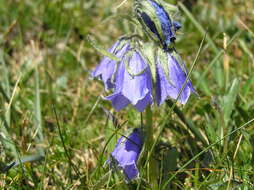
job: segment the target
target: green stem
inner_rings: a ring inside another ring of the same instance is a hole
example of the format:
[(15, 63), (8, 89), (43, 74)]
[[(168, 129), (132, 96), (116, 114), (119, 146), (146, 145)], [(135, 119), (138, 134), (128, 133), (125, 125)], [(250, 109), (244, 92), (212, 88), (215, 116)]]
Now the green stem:
[[(146, 127), (146, 140), (145, 145), (146, 143), (147, 148), (151, 148), (151, 147), (153, 140), (153, 132), (152, 123), (153, 125), (152, 116), (152, 112), (150, 107), (146, 108), (146, 113), (145, 118), (146, 116), (145, 120), (146, 118), (145, 123), (146, 121), (145, 125), (146, 123), (145, 129)], [(151, 149), (146, 149), (149, 150)]]
[[(153, 141), (154, 143), (153, 132), (153, 127), (152, 112), (150, 107), (148, 107), (147, 109), (146, 107), (145, 124), (145, 131), (146, 135), (145, 142), (145, 151), (146, 155), (153, 155), (152, 151)], [(154, 190), (158, 189), (157, 176), (158, 176), (156, 160), (152, 156), (147, 165), (147, 177), (150, 184)]]

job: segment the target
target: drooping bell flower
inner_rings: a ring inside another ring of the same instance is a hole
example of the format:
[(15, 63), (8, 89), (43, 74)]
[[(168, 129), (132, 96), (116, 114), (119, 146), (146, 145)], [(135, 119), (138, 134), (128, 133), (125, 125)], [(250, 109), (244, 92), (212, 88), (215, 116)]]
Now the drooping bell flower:
[(109, 163), (112, 168), (115, 168), (121, 171), (122, 171), (125, 176), (126, 181), (128, 182), (139, 177), (139, 172), (137, 166), (137, 161), (139, 157), (143, 144), (143, 139), (141, 131), (139, 128), (135, 128), (132, 133), (128, 136), (127, 137), (123, 136), (119, 139), (113, 151), (111, 152), (110, 157), (107, 163)]
[[(99, 64), (92, 73), (92, 77), (97, 77), (103, 81), (105, 86), (105, 89), (108, 90), (113, 88), (114, 86), (114, 80), (113, 76), (116, 70), (117, 65), (117, 61), (105, 56), (101, 61)], [(108, 52), (114, 55), (118, 58), (121, 59), (128, 51), (130, 47), (130, 45), (128, 41), (122, 38), (121, 37), (108, 51)]]
[(190, 96), (191, 92), (196, 93), (194, 89), (190, 80), (188, 80), (185, 87), (181, 93), (182, 88), (187, 77), (187, 70), (179, 55), (174, 52), (170, 52), (172, 53), (162, 51), (158, 51), (158, 54), (156, 58), (156, 101), (158, 105), (160, 105), (168, 98), (177, 99), (177, 98), (179, 94), (181, 92), (179, 99), (178, 100), (180, 103), (185, 104)]
[(150, 68), (148, 64), (145, 59), (142, 55), (138, 50), (134, 49), (129, 52), (124, 56), (119, 64), (116, 72), (115, 81), (115, 86), (112, 94), (104, 98), (111, 101), (114, 108), (118, 111), (122, 109), (128, 105), (128, 104), (132, 104), (139, 112), (142, 112), (148, 105), (153, 103), (152, 90), (152, 80)]
[(141, 24), (146, 32), (154, 41), (159, 42), (164, 50), (168, 50), (169, 49), (171, 44), (175, 41), (176, 37), (175, 36), (175, 32), (181, 28), (181, 24), (179, 22), (172, 20), (172, 19), (166, 10), (166, 8), (173, 11), (177, 11), (177, 8), (175, 6), (167, 4), (167, 3), (161, 0), (136, 0), (135, 3), (135, 11), (138, 19)]

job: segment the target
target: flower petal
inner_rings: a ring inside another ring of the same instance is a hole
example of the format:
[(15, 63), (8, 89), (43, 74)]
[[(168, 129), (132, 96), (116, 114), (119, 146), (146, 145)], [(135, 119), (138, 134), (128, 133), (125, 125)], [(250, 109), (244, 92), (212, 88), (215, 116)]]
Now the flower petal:
[(144, 110), (148, 105), (153, 103), (153, 99), (151, 94), (149, 93), (145, 96), (146, 97), (142, 99), (137, 102), (138, 103), (134, 105), (136, 109), (140, 112), (143, 112)]
[[(150, 69), (148, 65), (146, 64), (144, 60), (138, 52), (134, 52), (130, 57), (124, 57), (119, 66), (116, 74), (115, 85), (114, 93), (104, 99), (111, 100), (113, 106), (117, 111), (125, 107), (130, 103), (140, 112), (144, 111), (144, 110), (148, 104), (152, 104), (153, 100), (152, 95), (152, 82)], [(128, 69), (126, 68), (125, 61), (128, 65)]]
[[(116, 66), (117, 62), (113, 60), (112, 60), (108, 57), (104, 57), (97, 67), (96, 68), (92, 73), (92, 77), (99, 77), (104, 83), (106, 90), (113, 88), (114, 86), (112, 77), (115, 71)], [(122, 58), (129, 48), (129, 44), (127, 43), (120, 47), (121, 45), (120, 41), (117, 41), (108, 51), (111, 53), (116, 55), (116, 57), (121, 58)]]
[(119, 111), (127, 106), (130, 102), (127, 98), (120, 93), (115, 93), (106, 97), (105, 98), (105, 99), (110, 101), (112, 102), (112, 106), (118, 111)]
[(141, 129), (137, 128), (133, 130), (133, 131), (128, 137), (128, 138), (122, 136), (118, 141), (113, 151), (109, 160), (110, 163), (109, 163), (111, 167), (114, 167), (114, 164), (116, 164), (115, 168), (119, 168), (121, 171), (122, 169), (127, 181), (129, 181), (138, 177), (139, 173), (136, 163), (139, 157), (143, 144), (143, 139), (141, 133)]
[(173, 41), (175, 40), (175, 35), (172, 30), (172, 23), (170, 18), (168, 14), (165, 10), (164, 7), (153, 0), (149, 0), (149, 1), (155, 9), (156, 14), (158, 18), (160, 21), (161, 27), (165, 38), (165, 42), (167, 46)]
[[(128, 67), (130, 68), (130, 73), (126, 70), (125, 69), (124, 78), (122, 92), (125, 97), (129, 99), (132, 104), (135, 105), (141, 100), (145, 98), (147, 94), (151, 95), (152, 85), (151, 74), (149, 66), (144, 62), (144, 60), (138, 52), (135, 52), (130, 59)], [(138, 75), (132, 76), (130, 75), (132, 74), (138, 74)], [(137, 73), (142, 73), (140, 74)]]
[(128, 164), (124, 166), (124, 170), (123, 170), (127, 179), (127, 181), (130, 181), (138, 177), (139, 173), (138, 169), (135, 162), (130, 163), (132, 164)]
[[(158, 105), (160, 105), (165, 101), (168, 96), (172, 98), (172, 99), (176, 99), (177, 98), (186, 79), (186, 75), (184, 71), (181, 68), (179, 64), (175, 58), (171, 55), (167, 53), (168, 58), (169, 80), (168, 80), (162, 67), (159, 60), (157, 58), (156, 71), (156, 100)], [(190, 81), (189, 79), (179, 98), (179, 102), (183, 104), (185, 104), (187, 101), (192, 91), (194, 92), (194, 90)]]

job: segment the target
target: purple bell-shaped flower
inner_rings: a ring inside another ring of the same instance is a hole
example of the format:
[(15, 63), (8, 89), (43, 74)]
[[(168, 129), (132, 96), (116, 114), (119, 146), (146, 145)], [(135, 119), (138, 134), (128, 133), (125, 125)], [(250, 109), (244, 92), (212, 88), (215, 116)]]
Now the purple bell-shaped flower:
[[(158, 56), (157, 55), (156, 64), (156, 100), (158, 105), (160, 105), (169, 97), (176, 100), (181, 90), (187, 77), (187, 71), (183, 62), (180, 63), (178, 62), (182, 60), (179, 60), (175, 57), (173, 53), (166, 52), (162, 52), (164, 57), (167, 61), (166, 65), (162, 60), (165, 60)], [(190, 80), (188, 80), (186, 85), (181, 94), (178, 100), (180, 103), (185, 104), (190, 96), (191, 92), (196, 93), (194, 89)]]
[(135, 128), (131, 134), (127, 137), (122, 136), (118, 141), (112, 153), (111, 151), (110, 157), (107, 163), (109, 163), (111, 167), (118, 169), (124, 173), (126, 180), (126, 181), (130, 181), (139, 177), (139, 172), (137, 166), (137, 161), (139, 157), (143, 144), (143, 140), (142, 136), (141, 131), (139, 128)]
[(148, 105), (153, 103), (152, 90), (152, 80), (150, 68), (146, 61), (142, 56), (140, 52), (136, 50), (131, 50), (133, 51), (127, 54), (129, 55), (125, 55), (120, 63), (118, 68), (116, 72), (114, 93), (104, 98), (112, 102), (113, 107), (117, 110), (121, 110), (129, 104), (131, 104), (141, 113)]

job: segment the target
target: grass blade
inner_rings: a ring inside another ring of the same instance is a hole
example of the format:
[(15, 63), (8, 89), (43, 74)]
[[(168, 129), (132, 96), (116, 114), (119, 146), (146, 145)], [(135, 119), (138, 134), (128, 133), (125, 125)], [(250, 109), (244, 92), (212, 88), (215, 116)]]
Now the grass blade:
[(12, 101), (16, 91), (18, 85), (20, 80), (20, 76), (18, 79), (15, 84), (14, 90), (13, 91), (11, 95), (11, 89), (9, 79), (9, 73), (5, 63), (3, 51), (0, 51), (0, 63), (2, 63), (3, 73), (3, 78), (4, 80), (2, 84), (1, 82), (1, 91), (7, 102), (6, 106), (3, 108), (5, 111), (4, 117), (4, 121), (2, 120), (0, 120), (0, 130), (2, 134), (1, 135), (0, 139), (7, 149), (11, 149), (10, 150), (13, 156), (17, 159), (19, 158), (18, 152), (16, 148), (15, 144), (12, 139), (10, 134), (9, 133), (8, 128), (10, 127), (11, 123), (11, 109)]
[[(219, 51), (214, 58), (207, 67), (199, 78), (199, 80), (197, 82), (196, 87), (200, 87), (199, 86), (205, 77), (211, 69), (224, 53), (224, 50), (223, 49)], [(232, 38), (228, 41), (227, 47), (231, 44), (241, 35), (242, 31), (237, 31), (239, 32), (236, 32)]]
[(189, 18), (191, 21), (196, 27), (203, 36), (205, 35), (207, 35), (207, 40), (209, 44), (210, 44), (212, 48), (215, 53), (218, 53), (219, 51), (212, 39), (208, 34), (206, 34), (206, 31), (202, 26), (195, 18), (189, 10), (185, 7), (183, 3), (179, 2), (178, 3), (178, 4), (183, 11)]
[(239, 81), (238, 79), (234, 79), (234, 80), (229, 91), (227, 95), (223, 97), (222, 108), (223, 108), (224, 118), (225, 125), (227, 126), (230, 120), (230, 117), (234, 107), (234, 103), (236, 100), (237, 95), (239, 88)]
[[(35, 92), (34, 109), (34, 116), (35, 114), (34, 121), (34, 125), (36, 129), (35, 135), (36, 134), (38, 134), (37, 142), (40, 144), (44, 141), (42, 125), (41, 112), (40, 94), (40, 86), (39, 82), (40, 80), (37, 66), (35, 69)], [(43, 155), (44, 155), (44, 150), (41, 148), (39, 148), (40, 153)]]
[(206, 152), (215, 145), (219, 143), (226, 138), (233, 134), (239, 130), (244, 128), (248, 126), (254, 122), (254, 118), (248, 121), (248, 122), (237, 128), (217, 141), (211, 144), (206, 148), (200, 152), (196, 155), (180, 168), (179, 169), (175, 174), (170, 177), (164, 185), (163, 184), (162, 190), (166, 190), (165, 189), (169, 183), (173, 178), (174, 180), (174, 176), (175, 178), (177, 174), (185, 168), (191, 163), (204, 153)]

